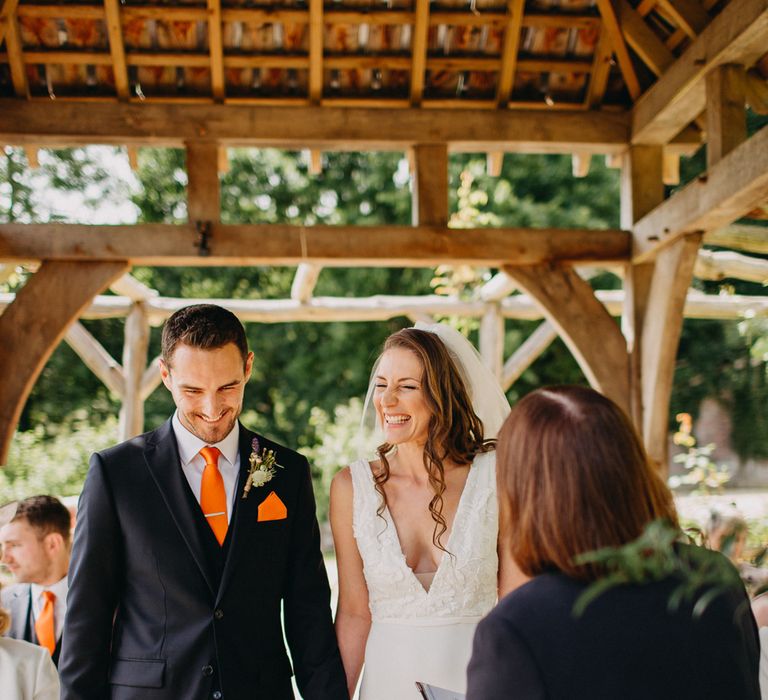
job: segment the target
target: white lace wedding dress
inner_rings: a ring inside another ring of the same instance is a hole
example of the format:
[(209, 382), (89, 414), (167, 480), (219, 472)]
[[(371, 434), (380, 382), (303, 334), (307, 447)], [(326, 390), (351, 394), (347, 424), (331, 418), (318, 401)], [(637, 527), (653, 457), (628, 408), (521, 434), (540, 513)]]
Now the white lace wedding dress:
[(462, 693), (466, 693), (466, 669), (471, 653), (473, 635), (477, 622), (497, 603), (497, 551), (498, 513), (495, 482), (495, 451), (478, 455), (471, 466), (445, 548), (454, 556), (443, 555), (428, 591), (408, 566), (388, 509), (377, 515), (380, 500), (368, 462), (360, 459), (351, 465), (354, 492), (353, 519), (354, 533), (363, 562), (368, 591), (372, 622), (366, 648), (360, 700), (416, 700), (420, 697), (414, 682), (420, 681)]

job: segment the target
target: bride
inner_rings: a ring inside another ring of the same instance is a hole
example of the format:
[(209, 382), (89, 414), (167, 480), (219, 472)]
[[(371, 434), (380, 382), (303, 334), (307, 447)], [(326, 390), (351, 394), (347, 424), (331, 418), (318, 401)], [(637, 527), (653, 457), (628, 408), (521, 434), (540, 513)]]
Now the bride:
[(336, 474), (331, 487), (330, 516), (337, 558), (339, 589), (336, 630), (351, 697), (364, 664), (360, 700), (418, 699), (416, 680), (461, 693), (466, 691), (466, 672), (476, 623), (495, 605), (497, 598), (519, 584), (519, 573), (511, 560), (498, 558), (498, 516), (495, 479), (495, 436), (510, 408), (502, 391), (469, 342), (458, 332), (443, 324), (419, 325), (390, 335), (372, 373), (365, 414), (371, 405), (384, 440), (372, 461), (360, 459)]

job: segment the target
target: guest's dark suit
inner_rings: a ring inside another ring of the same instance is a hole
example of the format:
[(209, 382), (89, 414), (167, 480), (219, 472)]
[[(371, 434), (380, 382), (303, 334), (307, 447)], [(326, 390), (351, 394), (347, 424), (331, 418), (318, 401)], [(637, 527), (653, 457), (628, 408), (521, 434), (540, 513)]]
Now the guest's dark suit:
[[(218, 545), (183, 474), (170, 420), (159, 429), (94, 455), (80, 501), (70, 571), (70, 586), (60, 668), (63, 700), (105, 699), (168, 700), (280, 700), (292, 698), (291, 669), (282, 638), (281, 601), (284, 608), (285, 631), (295, 666), (298, 686), (304, 698), (315, 700), (347, 700), (348, 694), (329, 609), (329, 589), (319, 545), (319, 535), (308, 465), (305, 457), (259, 436), (261, 447), (273, 449), (281, 466), (272, 480), (241, 499), (254, 434), (240, 427), (240, 474), (230, 526), (222, 548)], [(272, 491), (288, 509), (285, 519), (259, 520), (259, 506)]]
[(557, 573), (539, 576), (507, 596), (478, 626), (468, 673), (468, 700), (759, 700), (758, 673), (759, 651), (758, 633), (744, 591), (735, 589), (715, 600), (700, 619), (692, 618), (690, 606), (671, 614), (666, 607), (675, 584), (669, 581), (640, 586), (620, 586), (603, 593), (589, 605), (581, 618), (572, 617), (573, 605), (585, 586)]
[[(11, 625), (7, 633), (8, 637), (29, 642), (35, 644), (39, 644), (34, 627), (34, 620), (32, 604), (32, 588), (30, 583), (20, 583), (3, 589), (0, 593), (2, 607), (9, 611), (11, 618)], [(55, 665), (58, 665), (61, 648), (61, 638), (58, 638), (52, 659)]]

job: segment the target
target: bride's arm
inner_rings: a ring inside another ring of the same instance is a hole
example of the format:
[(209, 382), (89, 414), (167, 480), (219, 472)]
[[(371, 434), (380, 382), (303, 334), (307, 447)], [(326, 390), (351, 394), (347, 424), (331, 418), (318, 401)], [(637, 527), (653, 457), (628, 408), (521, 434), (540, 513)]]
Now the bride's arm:
[(348, 467), (338, 472), (332, 482), (330, 492), (330, 519), (336, 554), (339, 588), (339, 595), (335, 623), (337, 639), (347, 679), (350, 696), (354, 693), (364, 660), (365, 647), (371, 624), (371, 618), (368, 603), (368, 592), (365, 581), (362, 562), (353, 533), (353, 497), (351, 473)]

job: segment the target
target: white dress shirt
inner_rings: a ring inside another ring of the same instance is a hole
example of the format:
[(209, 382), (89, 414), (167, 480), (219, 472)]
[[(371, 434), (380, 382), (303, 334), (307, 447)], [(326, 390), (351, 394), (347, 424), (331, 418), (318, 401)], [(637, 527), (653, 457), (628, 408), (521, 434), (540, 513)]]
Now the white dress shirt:
[(66, 610), (66, 598), (68, 590), (68, 585), (66, 576), (50, 586), (44, 586), (37, 584), (31, 583), (32, 607), (33, 619), (36, 621), (43, 608), (45, 601), (43, 594), (44, 591), (50, 591), (55, 595), (54, 608), (54, 620), (55, 636), (58, 641), (62, 632)]
[[(200, 502), (202, 476), (205, 466), (205, 461), (199, 453), (202, 448), (209, 445), (186, 429), (181, 422), (176, 411), (172, 420), (172, 425), (178, 448), (182, 470), (197, 501)], [(217, 447), (220, 451), (218, 467), (223, 479), (227, 503), (227, 519), (229, 524), (231, 518), (240, 465), (239, 450), (239, 427), (236, 421), (234, 427), (224, 439), (210, 446)]]

